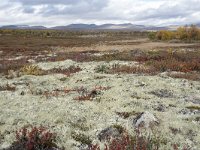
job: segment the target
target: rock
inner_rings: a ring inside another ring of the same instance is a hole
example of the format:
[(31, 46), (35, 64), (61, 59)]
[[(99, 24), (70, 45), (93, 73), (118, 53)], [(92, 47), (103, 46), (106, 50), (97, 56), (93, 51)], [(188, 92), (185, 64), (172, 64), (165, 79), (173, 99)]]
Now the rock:
[(159, 120), (152, 114), (151, 113), (146, 111), (147, 112), (144, 112), (140, 114), (133, 120), (133, 124), (135, 128), (140, 128), (142, 127), (147, 128), (151, 128), (159, 124)]
[(100, 141), (104, 141), (108, 140), (112, 137), (113, 138), (118, 138), (122, 137), (122, 134), (124, 131), (123, 127), (117, 125), (116, 127), (115, 125), (110, 127), (109, 127), (101, 131), (97, 136)]

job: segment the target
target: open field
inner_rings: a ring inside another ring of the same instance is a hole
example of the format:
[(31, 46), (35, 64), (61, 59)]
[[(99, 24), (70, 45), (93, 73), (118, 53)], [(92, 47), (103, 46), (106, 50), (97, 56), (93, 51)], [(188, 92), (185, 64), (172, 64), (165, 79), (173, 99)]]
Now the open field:
[[(200, 144), (200, 45), (198, 42), (194, 43), (178, 43), (158, 41), (155, 42), (148, 39), (148, 33), (124, 31), (101, 31), (75, 32), (63, 31), (58, 34), (54, 31), (50, 31), (41, 35), (44, 31), (35, 31), (37, 35), (11, 32), (7, 33), (1, 32), (0, 39), (0, 149), (10, 150), (12, 149), (16, 150), (16, 132), (25, 126), (29, 129), (33, 126), (39, 127), (42, 126), (48, 128), (49, 132), (56, 133), (53, 149), (80, 150), (97, 150), (98, 144), (104, 150), (104, 143), (112, 147), (107, 138), (119, 138), (127, 134), (135, 140), (138, 145), (142, 140), (144, 145), (150, 147), (143, 150), (159, 149), (160, 150), (183, 150), (200, 150)], [(143, 139), (137, 137), (137, 130), (141, 132)]]

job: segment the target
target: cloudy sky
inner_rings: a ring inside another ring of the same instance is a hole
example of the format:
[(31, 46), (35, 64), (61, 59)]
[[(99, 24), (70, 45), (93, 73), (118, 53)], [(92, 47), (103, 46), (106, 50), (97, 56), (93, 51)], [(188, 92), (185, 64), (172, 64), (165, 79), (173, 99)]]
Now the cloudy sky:
[(166, 25), (183, 24), (200, 23), (200, 0), (0, 0), (0, 26), (5, 25), (12, 24), (16, 24), (20, 25), (24, 24), (29, 25), (43, 25), (49, 27), (59, 25), (67, 25), (73, 23), (93, 23), (97, 24), (112, 23), (128, 23), (150, 25), (157, 25), (161, 26)]

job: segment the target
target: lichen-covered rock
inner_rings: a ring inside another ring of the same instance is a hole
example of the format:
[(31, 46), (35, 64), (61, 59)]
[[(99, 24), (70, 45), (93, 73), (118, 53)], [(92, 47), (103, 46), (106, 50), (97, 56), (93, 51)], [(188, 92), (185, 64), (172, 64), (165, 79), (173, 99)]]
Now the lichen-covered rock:
[(133, 122), (133, 126), (136, 128), (151, 128), (159, 124), (159, 120), (151, 113), (146, 111), (147, 112), (144, 112), (139, 115), (135, 118), (134, 118)]

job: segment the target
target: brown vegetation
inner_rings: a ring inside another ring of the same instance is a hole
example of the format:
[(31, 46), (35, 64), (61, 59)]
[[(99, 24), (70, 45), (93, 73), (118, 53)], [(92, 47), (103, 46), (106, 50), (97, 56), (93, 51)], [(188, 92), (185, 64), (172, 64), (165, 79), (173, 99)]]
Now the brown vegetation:
[(46, 150), (58, 148), (56, 144), (55, 145), (56, 135), (55, 133), (52, 133), (45, 128), (43, 127), (33, 127), (30, 129), (29, 129), (25, 127), (16, 132), (16, 141), (12, 144), (10, 148), (6, 149), (9, 150)]
[(11, 86), (8, 84), (5, 85), (7, 86), (0, 86), (0, 91), (10, 91), (14, 92), (16, 89), (16, 87), (12, 86)]

